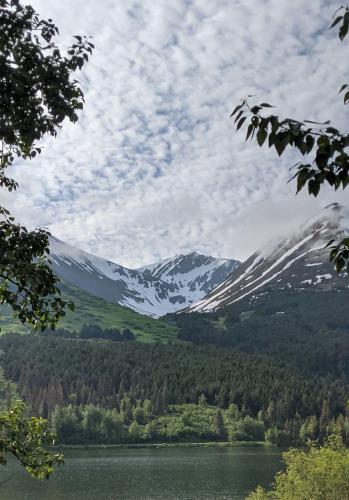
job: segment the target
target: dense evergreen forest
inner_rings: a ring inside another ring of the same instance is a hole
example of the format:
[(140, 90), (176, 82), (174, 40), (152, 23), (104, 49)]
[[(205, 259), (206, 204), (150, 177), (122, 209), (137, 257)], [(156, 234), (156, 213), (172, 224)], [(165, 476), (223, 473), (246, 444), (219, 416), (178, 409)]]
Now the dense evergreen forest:
[(17, 385), (17, 389), (34, 413), (49, 418), (61, 443), (119, 443), (242, 440), (265, 440), (279, 444), (302, 444), (309, 438), (322, 438), (336, 427), (341, 429), (344, 440), (349, 444), (349, 412), (347, 406), (349, 394), (349, 340), (347, 310), (348, 293), (331, 291), (319, 293), (309, 290), (299, 291), (272, 291), (260, 297), (237, 302), (218, 313), (169, 315), (166, 320), (178, 329), (178, 340), (172, 343), (139, 343), (131, 329), (85, 325), (76, 330), (70, 329), (47, 330), (40, 335), (6, 335), (0, 338), (1, 362), (7, 379)]
[(346, 413), (349, 385), (343, 378), (302, 376), (298, 369), (270, 357), (207, 346), (147, 344), (104, 340), (89, 340), (13, 334), (1, 337), (2, 364), (7, 378), (17, 384), (18, 391), (34, 412), (50, 418), (62, 442), (122, 442), (190, 440), (216, 440), (229, 439), (260, 440), (266, 437), (269, 441), (281, 443), (299, 442), (308, 437), (324, 436), (337, 422), (346, 438), (349, 427)]
[(42, 333), (47, 336), (53, 336), (62, 338), (81, 339), (102, 339), (114, 341), (132, 341), (136, 339), (135, 335), (131, 330), (127, 328), (121, 331), (116, 328), (108, 328), (104, 329), (97, 325), (83, 325), (79, 331), (74, 330), (62, 329), (63, 328), (52, 330), (47, 329)]
[(306, 289), (302, 291), (271, 291), (257, 298), (241, 300), (216, 313), (204, 314), (193, 313), (168, 316), (168, 319), (175, 322), (179, 328), (178, 338), (200, 345), (213, 345), (249, 353), (263, 353), (296, 367), (307, 375), (314, 375), (344, 377), (349, 381), (349, 325), (348, 312), (349, 290), (321, 292)]

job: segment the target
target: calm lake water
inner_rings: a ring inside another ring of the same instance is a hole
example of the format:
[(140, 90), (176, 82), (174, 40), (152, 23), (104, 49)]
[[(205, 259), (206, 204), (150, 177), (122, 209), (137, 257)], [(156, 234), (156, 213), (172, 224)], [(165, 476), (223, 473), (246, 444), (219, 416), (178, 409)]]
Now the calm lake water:
[(243, 447), (223, 448), (213, 447), (209, 448), (116, 449), (65, 450), (65, 465), (59, 468), (48, 481), (41, 482), (31, 479), (13, 460), (1, 473), (1, 480), (11, 478), (6, 482), (0, 486), (0, 500), (165, 500), (207, 500), (218, 499), (241, 500), (258, 484), (269, 485), (276, 471), (280, 469), (280, 451), (274, 448), (254, 447)]

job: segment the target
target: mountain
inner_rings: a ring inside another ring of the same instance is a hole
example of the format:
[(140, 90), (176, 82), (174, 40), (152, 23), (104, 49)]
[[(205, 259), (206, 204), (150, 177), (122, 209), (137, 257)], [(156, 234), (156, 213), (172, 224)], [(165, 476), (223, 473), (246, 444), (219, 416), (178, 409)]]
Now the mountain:
[[(175, 343), (177, 340), (177, 327), (159, 319), (155, 319), (138, 313), (128, 308), (123, 307), (117, 304), (113, 304), (73, 286), (65, 281), (61, 281), (60, 286), (63, 298), (74, 302), (75, 306), (75, 311), (66, 310), (66, 314), (58, 323), (57, 328), (79, 331), (85, 325), (97, 325), (104, 329), (111, 328), (116, 328), (120, 330), (130, 329), (133, 333), (138, 341), (149, 343), (155, 342), (166, 343)], [(13, 318), (10, 308), (3, 304), (0, 308), (0, 328), (1, 334), (8, 333), (27, 333), (29, 330), (28, 326), (22, 325), (20, 321)]]
[(339, 204), (334, 203), (324, 208), (317, 217), (309, 221), (297, 231), (285, 238), (273, 241), (253, 254), (237, 268), (233, 272), (228, 278), (214, 289), (203, 299), (190, 308), (190, 312), (206, 312), (215, 311), (246, 298), (253, 300), (274, 290), (287, 290), (300, 291), (310, 289), (316, 291), (343, 290), (348, 288), (348, 279), (343, 273), (337, 275), (329, 261), (329, 250), (324, 248), (330, 239), (342, 231), (348, 231), (349, 223), (349, 211)]
[(234, 260), (224, 259), (219, 259), (203, 255), (194, 252), (183, 255), (178, 255), (173, 258), (167, 259), (138, 269), (146, 278), (158, 280), (174, 286), (178, 287), (183, 295), (190, 297), (190, 301), (194, 301), (196, 296), (207, 294), (218, 285), (238, 266), (239, 262)]
[(238, 266), (238, 261), (225, 259), (217, 259), (194, 253), (179, 255), (173, 258), (138, 269), (133, 270), (85, 252), (53, 237), (49, 239), (52, 265), (54, 271), (59, 277), (72, 285), (109, 302), (127, 307), (135, 311), (149, 316), (158, 317), (187, 307), (201, 299), (230, 274)]
[(187, 310), (168, 317), (178, 326), (178, 339), (201, 345), (214, 345), (223, 348), (271, 357), (308, 375), (330, 376), (349, 378), (349, 313), (348, 309), (349, 295), (349, 279), (346, 273), (337, 273), (329, 262), (329, 249), (324, 247), (339, 231), (348, 234), (349, 228), (349, 211), (338, 204), (332, 204), (287, 237), (275, 240), (255, 253), (244, 262), (219, 286), (214, 289), (206, 298)]

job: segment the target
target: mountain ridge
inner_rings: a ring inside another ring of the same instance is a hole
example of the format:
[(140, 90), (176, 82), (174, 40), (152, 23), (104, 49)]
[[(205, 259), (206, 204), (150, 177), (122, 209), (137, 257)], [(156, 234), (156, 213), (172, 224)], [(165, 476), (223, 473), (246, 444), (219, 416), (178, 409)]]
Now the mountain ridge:
[(76, 248), (56, 238), (50, 237), (50, 257), (54, 272), (61, 278), (75, 286), (106, 300), (130, 308), (139, 313), (154, 317), (159, 317), (186, 307), (202, 298), (212, 289), (227, 277), (238, 264), (238, 261), (231, 259), (217, 259), (192, 252), (188, 254), (184, 254), (138, 269), (129, 269), (113, 262), (93, 255)]
[(267, 293), (271, 288), (282, 289), (289, 288), (301, 290), (311, 286), (318, 291), (334, 288), (338, 290), (349, 287), (343, 273), (337, 274), (329, 260), (329, 250), (324, 247), (332, 237), (349, 227), (349, 211), (338, 203), (327, 205), (318, 215), (307, 221), (298, 231), (294, 231), (286, 238), (275, 239), (254, 253), (245, 261), (225, 280), (213, 290), (203, 299), (189, 308), (189, 312), (207, 312), (214, 311), (247, 297), (254, 298), (260, 294)]

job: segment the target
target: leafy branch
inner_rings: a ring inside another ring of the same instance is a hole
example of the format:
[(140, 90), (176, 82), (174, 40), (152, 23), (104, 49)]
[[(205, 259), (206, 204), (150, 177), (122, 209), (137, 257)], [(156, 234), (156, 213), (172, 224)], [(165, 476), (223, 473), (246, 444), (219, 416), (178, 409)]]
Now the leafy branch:
[[(247, 126), (246, 141), (255, 137), (260, 148), (267, 143), (270, 148), (275, 148), (277, 154), (281, 157), (288, 147), (297, 149), (303, 157), (313, 154), (311, 160), (306, 162), (299, 161), (292, 169), (297, 169), (289, 181), (296, 179), (297, 189), (297, 195), (306, 185), (310, 195), (317, 196), (323, 184), (327, 183), (336, 190), (340, 187), (344, 189), (349, 185), (349, 133), (341, 131), (331, 125), (329, 121), (321, 123), (307, 120), (301, 121), (291, 118), (280, 119), (276, 114), (268, 114), (268, 110), (274, 107), (266, 102), (255, 105), (250, 104), (251, 95), (247, 97), (238, 104), (230, 115), (234, 118), (237, 132), (245, 123)], [(345, 238), (338, 242), (333, 239), (330, 243), (331, 250), (330, 259), (334, 264), (338, 272), (346, 268), (349, 273), (349, 238)], [(343, 41), (349, 32), (349, 7), (342, 7), (335, 12), (334, 20), (330, 28), (338, 27), (340, 40)], [(344, 106), (349, 104), (349, 84), (343, 84), (338, 92), (343, 95)]]
[(5, 454), (10, 453), (17, 458), (31, 476), (40, 479), (47, 479), (53, 471), (55, 465), (63, 464), (63, 455), (59, 454), (52, 454), (44, 448), (45, 444), (54, 444), (54, 433), (48, 429), (46, 420), (40, 417), (25, 417), (25, 404), (21, 401), (17, 401), (15, 405), (9, 410), (0, 412), (0, 464), (5, 465), (7, 461)]
[[(88, 37), (76, 35), (66, 54), (62, 54), (55, 40), (60, 31), (51, 20), (42, 20), (31, 5), (24, 5), (18, 0), (0, 0), (0, 186), (10, 191), (15, 191), (18, 187), (18, 183), (6, 175), (6, 169), (12, 165), (16, 158), (32, 159), (41, 153), (41, 148), (36, 145), (46, 135), (55, 136), (66, 118), (73, 122), (78, 121), (78, 111), (82, 109), (84, 104), (84, 95), (78, 82), (74, 77), (74, 71), (82, 69), (92, 53), (94, 47)], [(9, 305), (21, 322), (27, 323), (34, 328), (52, 328), (64, 313), (65, 306), (74, 307), (61, 298), (58, 282), (50, 267), (48, 241), (49, 232), (43, 231), (30, 231), (16, 223), (14, 219), (6, 209), (0, 206), (0, 303)]]
[(46, 134), (55, 136), (65, 117), (75, 123), (78, 118), (77, 111), (83, 109), (84, 95), (77, 81), (72, 77), (72, 73), (83, 67), (92, 53), (94, 46), (87, 37), (75, 36), (75, 42), (68, 50), (66, 55), (62, 55), (54, 39), (59, 32), (51, 19), (42, 21), (31, 5), (22, 6), (19, 0), (0, 0), (0, 74), (5, 76), (1, 78), (0, 107), (0, 185), (12, 190), (18, 186), (13, 180), (6, 178), (4, 171), (18, 157), (25, 159), (34, 157), (42, 151), (34, 145)]
[(61, 298), (61, 292), (58, 286), (58, 278), (54, 275), (50, 266), (48, 243), (49, 233), (42, 230), (30, 231), (16, 223), (7, 210), (0, 208), (0, 216), (4, 219), (0, 221), (0, 304), (9, 304), (15, 315), (23, 323), (28, 323), (32, 328), (44, 330), (46, 328), (54, 329), (56, 323), (60, 317), (65, 315), (65, 307), (73, 309), (73, 304)]

